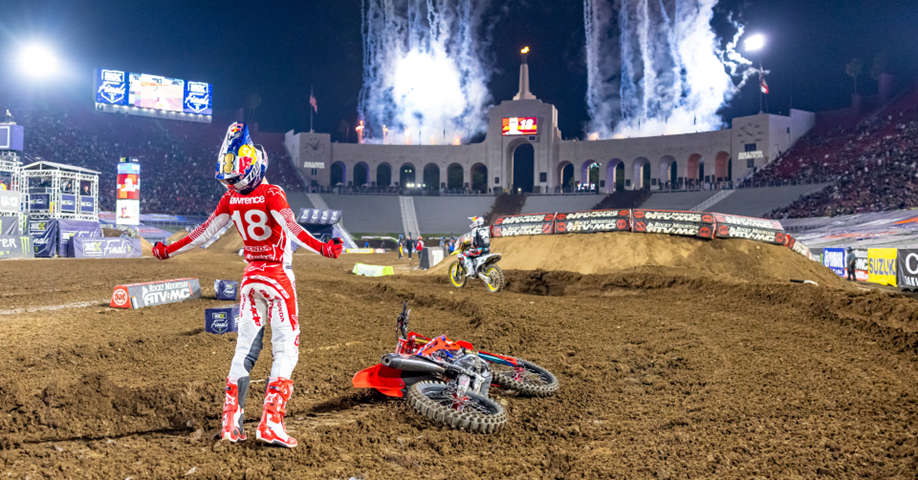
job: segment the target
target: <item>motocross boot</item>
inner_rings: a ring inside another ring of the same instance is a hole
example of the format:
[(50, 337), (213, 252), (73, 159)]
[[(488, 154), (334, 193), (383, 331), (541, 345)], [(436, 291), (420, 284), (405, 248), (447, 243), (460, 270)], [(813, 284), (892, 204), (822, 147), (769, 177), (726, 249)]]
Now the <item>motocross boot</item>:
[(246, 440), (246, 437), (243, 425), (244, 417), (244, 408), (250, 377), (247, 376), (234, 380), (228, 377), (225, 389), (226, 394), (222, 414), (222, 428), (220, 437), (234, 443)]
[(288, 435), (284, 423), (286, 405), (293, 391), (293, 384), (291, 380), (281, 377), (271, 378), (268, 385), (264, 402), (263, 415), (256, 433), (256, 439), (269, 443), (291, 448), (297, 446), (297, 441)]
[(474, 265), (472, 259), (467, 257), (463, 261), (464, 266), (466, 270), (466, 277), (473, 277), (475, 276)]

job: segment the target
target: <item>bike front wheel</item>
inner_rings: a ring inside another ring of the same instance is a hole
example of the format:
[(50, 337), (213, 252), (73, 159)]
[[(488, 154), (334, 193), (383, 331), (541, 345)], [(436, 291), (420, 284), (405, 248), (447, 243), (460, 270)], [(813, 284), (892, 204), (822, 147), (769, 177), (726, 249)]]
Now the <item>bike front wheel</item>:
[(508, 419), (504, 409), (500, 404), (484, 396), (467, 391), (463, 397), (458, 398), (454, 390), (445, 383), (434, 381), (424, 381), (415, 384), (409, 389), (407, 397), (408, 403), (419, 413), (430, 419), (454, 428), (476, 433), (498, 433), (506, 424)]

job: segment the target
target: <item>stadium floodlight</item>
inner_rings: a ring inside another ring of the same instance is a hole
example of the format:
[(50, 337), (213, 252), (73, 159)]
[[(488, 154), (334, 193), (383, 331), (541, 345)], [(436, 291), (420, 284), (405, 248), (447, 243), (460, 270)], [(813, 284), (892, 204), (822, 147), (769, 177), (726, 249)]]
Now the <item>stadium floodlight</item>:
[(57, 60), (49, 48), (43, 45), (37, 44), (33, 44), (25, 47), (20, 54), (20, 64), (22, 71), (28, 75), (35, 77), (45, 77), (54, 72), (57, 68)]
[(749, 52), (761, 50), (765, 45), (765, 37), (760, 34), (755, 34), (746, 39), (744, 43), (745, 50)]

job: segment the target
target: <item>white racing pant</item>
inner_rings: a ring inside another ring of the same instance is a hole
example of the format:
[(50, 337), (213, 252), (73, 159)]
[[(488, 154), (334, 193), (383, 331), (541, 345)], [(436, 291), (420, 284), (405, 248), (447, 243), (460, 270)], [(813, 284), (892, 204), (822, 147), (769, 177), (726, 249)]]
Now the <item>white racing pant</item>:
[(272, 332), (272, 352), (274, 357), (271, 376), (290, 379), (298, 360), (299, 352), (299, 337), (298, 310), (295, 289), (295, 280), (293, 272), (279, 263), (253, 262), (246, 267), (242, 280), (240, 291), (240, 313), (236, 348), (229, 375), (230, 378), (235, 379), (248, 376), (262, 350), (265, 325), (270, 323)]

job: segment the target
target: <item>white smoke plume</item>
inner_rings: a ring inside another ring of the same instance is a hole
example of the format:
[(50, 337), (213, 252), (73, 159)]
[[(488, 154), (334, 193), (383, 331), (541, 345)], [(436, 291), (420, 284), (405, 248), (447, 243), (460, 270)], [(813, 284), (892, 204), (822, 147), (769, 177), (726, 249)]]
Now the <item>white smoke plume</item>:
[(488, 0), (362, 0), (363, 19), (364, 79), (358, 105), (358, 113), (374, 133), (370, 142), (381, 143), (383, 125), (387, 126), (386, 143), (399, 144), (437, 144), (454, 143), (486, 129), (486, 108), (492, 102), (487, 86), (491, 72), (484, 63), (484, 50), (487, 46), (487, 28), (482, 28), (483, 15), (488, 6)]
[[(717, 0), (584, 0), (584, 14), (588, 71), (587, 107), (591, 118), (586, 131), (590, 139), (638, 137), (717, 130), (724, 124), (717, 111), (727, 104), (752, 72), (751, 63), (735, 50), (743, 27), (729, 17), (738, 32), (724, 48), (710, 25)], [(734, 78), (741, 79), (737, 85)]]

